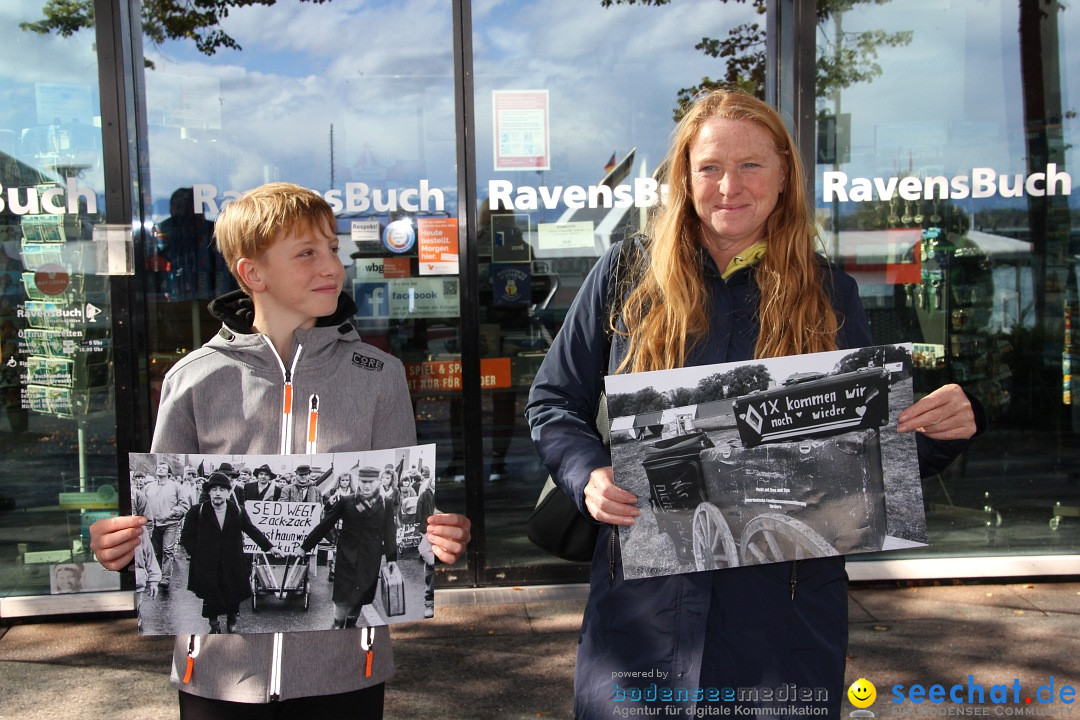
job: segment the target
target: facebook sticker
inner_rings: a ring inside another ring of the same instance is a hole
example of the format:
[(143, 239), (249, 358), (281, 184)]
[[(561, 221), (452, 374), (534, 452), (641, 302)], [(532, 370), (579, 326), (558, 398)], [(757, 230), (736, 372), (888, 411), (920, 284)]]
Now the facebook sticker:
[(389, 297), (388, 284), (384, 282), (358, 282), (354, 283), (354, 300), (357, 306), (357, 318), (382, 318), (389, 317)]

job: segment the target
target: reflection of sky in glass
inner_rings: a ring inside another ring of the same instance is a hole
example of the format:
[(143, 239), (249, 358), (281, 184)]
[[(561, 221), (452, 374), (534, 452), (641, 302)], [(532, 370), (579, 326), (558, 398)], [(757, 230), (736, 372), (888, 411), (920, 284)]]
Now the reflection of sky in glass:
[(451, 192), (454, 186), (453, 70), (449, 4), (423, 0), (401, 3), (338, 0), (322, 5), (279, 3), (271, 8), (255, 7), (233, 10), (221, 26), (243, 47), (242, 51), (223, 50), (208, 58), (197, 53), (189, 42), (146, 48), (157, 69), (147, 72), (152, 186), (160, 214), (172, 189), (197, 182), (214, 184), (220, 191), (241, 191), (270, 180), (286, 180), (325, 191), (354, 181), (389, 187), (414, 187), (421, 177)]
[(552, 163), (542, 180), (545, 185), (597, 183), (604, 175), (604, 166), (614, 152), (620, 160), (630, 149), (637, 147), (635, 175), (643, 160), (649, 173), (664, 155), (673, 125), (672, 113), (679, 90), (697, 84), (703, 76), (720, 77), (724, 71), (721, 63), (693, 49), (703, 36), (721, 38), (738, 23), (759, 20), (748, 6), (715, 2), (679, 3), (661, 7), (631, 6), (601, 7), (599, 0), (553, 0), (527, 3), (486, 3), (474, 9), (475, 97), (477, 134), (477, 168), (480, 198), (486, 197), (488, 179), (506, 179), (518, 185), (538, 185), (541, 179), (533, 172), (495, 172), (492, 141), (492, 90), (549, 90)]
[[(57, 167), (63, 175), (78, 171), (77, 180), (80, 186), (93, 188), (103, 194), (103, 179), (100, 130), (95, 124), (99, 109), (97, 61), (91, 32), (83, 31), (70, 38), (38, 35), (20, 30), (19, 23), (39, 19), (40, 14), (34, 3), (0, 1), (0, 27), (4, 28), (0, 51), (0, 64), (4, 69), (0, 84), (0, 151), (30, 166), (44, 171), (48, 177), (58, 178)], [(58, 118), (63, 128), (59, 132), (49, 127)]]
[[(851, 161), (842, 168), (850, 177), (888, 177), (913, 172), (923, 175), (969, 175), (973, 167), (993, 168), (1000, 173), (1027, 173), (1018, 33), (1019, 15), (1017, 0), (994, 2), (942, 3), (931, 0), (907, 0), (879, 6), (870, 4), (842, 14), (841, 23), (844, 32), (911, 30), (913, 40), (908, 46), (880, 48), (877, 61), (883, 71), (880, 77), (842, 91), (839, 112), (851, 114)], [(1080, 11), (1072, 7), (1058, 13), (1062, 103), (1063, 110), (1074, 109), (1078, 89), (1070, 86), (1069, 62), (1077, 62), (1077, 50), (1070, 50), (1065, 38), (1075, 36), (1080, 24)], [(1076, 127), (1076, 120), (1065, 120), (1066, 144)], [(960, 204), (984, 203), (1007, 204), (1000, 198), (973, 201), (969, 198)], [(836, 27), (831, 21), (818, 34), (831, 39)], [(819, 99), (818, 108), (834, 111), (833, 99)], [(1074, 166), (1075, 149), (1066, 152), (1066, 170)], [(1023, 198), (1006, 202), (1023, 208), (1026, 202)], [(818, 178), (830, 167), (817, 166)]]
[[(223, 50), (210, 59), (198, 54), (189, 42), (146, 48), (158, 68), (147, 72), (153, 192), (160, 206), (175, 187), (201, 181), (225, 189), (242, 190), (268, 180), (288, 180), (323, 190), (331, 188), (330, 128), (333, 124), (333, 188), (361, 180), (374, 186), (407, 187), (424, 178), (451, 194), (456, 189), (451, 6), (434, 0), (377, 3), (337, 0), (321, 5), (279, 3), (273, 7), (234, 9), (222, 26), (244, 49), (240, 52)], [(589, 184), (598, 181), (612, 152), (622, 155), (636, 145), (653, 167), (663, 153), (672, 125), (671, 115), (678, 89), (697, 83), (703, 75), (720, 76), (719, 64), (693, 48), (703, 34), (720, 37), (734, 24), (753, 18), (752, 11), (739, 5), (721, 8), (714, 0), (663, 7), (601, 7), (599, 0), (548, 0), (544, 2), (476, 2), (473, 8), (479, 167), (481, 196), (492, 166), (490, 89), (548, 89), (550, 96), (553, 166), (546, 182)], [(536, 184), (534, 173), (505, 174), (516, 183)]]

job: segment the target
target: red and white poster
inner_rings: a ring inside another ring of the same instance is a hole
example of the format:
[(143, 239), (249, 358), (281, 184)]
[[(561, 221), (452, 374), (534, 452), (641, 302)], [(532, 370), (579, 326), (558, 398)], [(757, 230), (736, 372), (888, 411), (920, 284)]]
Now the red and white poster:
[(459, 269), (458, 234), (458, 222), (456, 218), (419, 218), (417, 222), (419, 257), (419, 275), (456, 275)]
[(531, 90), (527, 91), (493, 91), (494, 170), (550, 170), (550, 146), (548, 100), (548, 90)]

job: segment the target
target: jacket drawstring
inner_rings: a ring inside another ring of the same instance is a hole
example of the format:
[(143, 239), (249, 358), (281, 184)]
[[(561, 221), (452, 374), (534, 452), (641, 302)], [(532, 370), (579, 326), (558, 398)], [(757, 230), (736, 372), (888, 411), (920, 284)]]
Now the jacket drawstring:
[(309, 398), (308, 435), (307, 440), (307, 454), (316, 454), (317, 445), (318, 425), (319, 397), (317, 394), (312, 394)]

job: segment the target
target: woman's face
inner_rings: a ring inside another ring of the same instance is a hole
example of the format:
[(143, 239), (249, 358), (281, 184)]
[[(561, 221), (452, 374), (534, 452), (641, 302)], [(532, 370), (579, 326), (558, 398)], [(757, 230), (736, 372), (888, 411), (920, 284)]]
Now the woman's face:
[(776, 151), (772, 138), (768, 131), (753, 121), (710, 118), (702, 126), (689, 148), (689, 161), (693, 204), (701, 223), (702, 241), (707, 247), (714, 246), (738, 252), (763, 238), (765, 224), (786, 184), (787, 158)]

